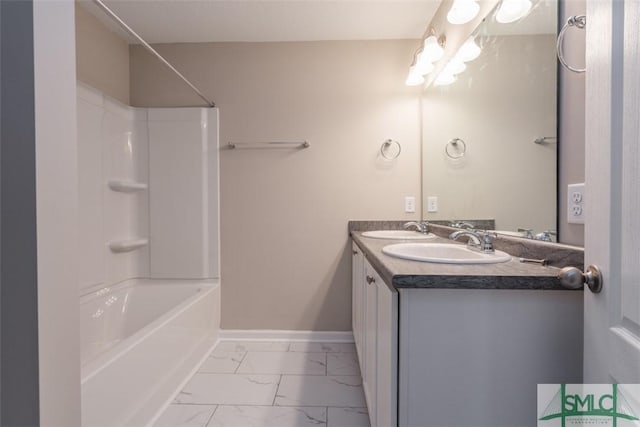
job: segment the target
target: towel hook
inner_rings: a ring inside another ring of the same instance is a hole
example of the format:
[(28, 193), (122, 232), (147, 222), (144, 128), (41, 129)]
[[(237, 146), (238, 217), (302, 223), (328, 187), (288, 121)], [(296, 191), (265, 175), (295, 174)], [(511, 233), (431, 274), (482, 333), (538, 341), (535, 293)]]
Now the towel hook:
[(571, 27), (575, 27), (580, 29), (584, 29), (586, 25), (586, 15), (576, 15), (570, 17), (560, 31), (557, 40), (557, 56), (562, 65), (569, 70), (575, 73), (584, 73), (586, 70), (586, 68), (577, 68), (572, 66), (567, 63), (564, 57), (563, 43), (566, 30)]

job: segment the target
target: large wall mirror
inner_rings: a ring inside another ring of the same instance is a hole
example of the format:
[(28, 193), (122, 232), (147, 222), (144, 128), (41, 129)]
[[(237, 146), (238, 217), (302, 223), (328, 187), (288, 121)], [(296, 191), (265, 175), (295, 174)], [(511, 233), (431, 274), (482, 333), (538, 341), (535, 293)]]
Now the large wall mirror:
[(557, 3), (552, 0), (539, 0), (526, 17), (513, 23), (503, 24), (497, 22), (492, 11), (473, 34), (482, 52), (451, 84), (442, 86), (431, 84), (422, 95), (423, 132), (422, 168), (423, 172), (423, 219), (457, 221), (476, 219), (494, 219), (496, 230), (522, 235), (517, 229), (530, 230), (534, 234), (549, 231), (554, 241), (557, 223), (557, 63), (555, 52), (557, 25)]

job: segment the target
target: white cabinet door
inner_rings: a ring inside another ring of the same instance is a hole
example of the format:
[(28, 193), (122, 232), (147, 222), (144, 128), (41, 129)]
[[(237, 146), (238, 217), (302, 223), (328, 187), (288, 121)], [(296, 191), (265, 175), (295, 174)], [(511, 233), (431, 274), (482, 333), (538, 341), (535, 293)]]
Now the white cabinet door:
[(377, 307), (377, 353), (376, 398), (376, 425), (380, 427), (397, 427), (397, 383), (398, 331), (398, 293), (392, 290), (381, 280), (376, 277), (378, 306)]
[(398, 294), (390, 289), (364, 257), (359, 247), (353, 243), (352, 250), (352, 286), (353, 310), (352, 319), (354, 335), (363, 381), (363, 386), (371, 424), (372, 427), (397, 427), (397, 404)]
[(397, 292), (393, 292), (383, 281), (366, 259), (364, 263), (365, 303), (365, 361), (363, 373), (363, 383), (372, 427), (395, 427), (397, 423), (397, 348), (398, 325)]
[(358, 359), (361, 369), (363, 369), (364, 363), (363, 357), (364, 351), (363, 342), (364, 314), (364, 289), (365, 285), (364, 274), (364, 257), (362, 252), (356, 244), (352, 242), (352, 326), (355, 344), (357, 351)]
[(366, 260), (364, 266), (365, 278), (364, 299), (365, 303), (364, 344), (364, 351), (363, 384), (369, 414), (372, 427), (377, 426), (376, 418), (377, 384), (377, 328), (378, 290), (376, 282), (382, 282), (378, 275)]

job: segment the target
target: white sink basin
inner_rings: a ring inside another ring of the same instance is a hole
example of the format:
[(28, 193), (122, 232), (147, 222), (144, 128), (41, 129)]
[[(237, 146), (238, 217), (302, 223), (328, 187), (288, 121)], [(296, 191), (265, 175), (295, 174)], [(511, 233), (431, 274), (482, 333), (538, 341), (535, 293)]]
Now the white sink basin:
[(384, 246), (381, 252), (394, 257), (425, 262), (459, 264), (485, 264), (506, 262), (512, 259), (510, 255), (501, 251), (496, 251), (493, 253), (483, 253), (468, 249), (466, 246), (457, 244), (439, 243), (401, 243)]
[(374, 231), (367, 231), (362, 233), (362, 236), (365, 237), (381, 239), (410, 240), (417, 239), (430, 239), (435, 237), (435, 235), (431, 233), (425, 234), (416, 231), (408, 230), (376, 230)]

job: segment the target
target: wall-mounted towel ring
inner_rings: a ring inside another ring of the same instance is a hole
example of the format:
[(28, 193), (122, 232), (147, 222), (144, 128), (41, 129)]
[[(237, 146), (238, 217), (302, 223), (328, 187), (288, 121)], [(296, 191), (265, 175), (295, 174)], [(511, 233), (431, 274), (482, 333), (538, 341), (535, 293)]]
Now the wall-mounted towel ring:
[(577, 15), (569, 18), (559, 33), (557, 40), (557, 56), (562, 65), (569, 70), (576, 73), (584, 73), (586, 70), (586, 68), (577, 68), (572, 66), (567, 63), (564, 57), (563, 43), (566, 30), (571, 27), (575, 27), (580, 29), (584, 29), (586, 25), (586, 15)]
[(452, 159), (459, 159), (465, 156), (467, 147), (465, 142), (459, 138), (454, 138), (448, 142), (445, 146), (445, 152), (448, 157)]
[(401, 151), (401, 146), (397, 140), (388, 139), (382, 143), (380, 150), (381, 155), (388, 160), (394, 160), (400, 155)]

